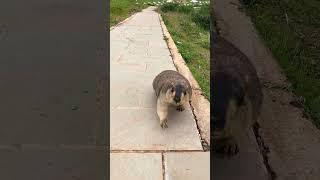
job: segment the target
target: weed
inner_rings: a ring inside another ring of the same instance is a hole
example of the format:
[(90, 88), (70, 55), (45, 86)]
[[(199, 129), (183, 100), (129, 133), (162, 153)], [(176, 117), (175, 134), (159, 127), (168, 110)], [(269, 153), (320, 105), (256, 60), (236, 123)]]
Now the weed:
[(210, 14), (210, 10), (208, 6), (201, 6), (199, 10), (193, 12), (192, 17), (193, 17), (193, 21), (197, 23), (198, 25), (207, 30), (210, 30), (210, 21), (211, 19)]

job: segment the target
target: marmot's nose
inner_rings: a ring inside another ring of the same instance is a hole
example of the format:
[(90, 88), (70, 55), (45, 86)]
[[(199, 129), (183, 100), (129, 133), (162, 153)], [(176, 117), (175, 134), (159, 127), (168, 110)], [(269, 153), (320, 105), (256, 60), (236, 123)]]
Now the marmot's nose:
[(180, 97), (176, 97), (178, 96), (174, 97), (174, 101), (177, 103), (180, 102)]

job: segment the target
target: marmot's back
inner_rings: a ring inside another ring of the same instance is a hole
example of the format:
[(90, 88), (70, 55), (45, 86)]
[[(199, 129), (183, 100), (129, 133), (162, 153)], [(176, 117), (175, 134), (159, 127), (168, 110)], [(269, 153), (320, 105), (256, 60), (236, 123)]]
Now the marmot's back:
[(167, 90), (171, 85), (180, 84), (186, 87), (191, 89), (191, 87), (187, 79), (179, 73), (177, 71), (171, 70), (166, 70), (157, 75), (153, 81), (153, 87), (155, 91), (157, 96), (159, 95), (161, 90)]
[(253, 112), (259, 111), (261, 107), (262, 103), (262, 95), (260, 82), (256, 72), (255, 68), (247, 57), (247, 56), (243, 54), (240, 50), (230, 43), (223, 38), (213, 33), (212, 41), (213, 40), (212, 46), (213, 54), (211, 57), (211, 70), (213, 76), (217, 72), (223, 72), (235, 78), (239, 79), (239, 82), (243, 82), (244, 89), (246, 94), (250, 99), (253, 104), (253, 107), (257, 110)]

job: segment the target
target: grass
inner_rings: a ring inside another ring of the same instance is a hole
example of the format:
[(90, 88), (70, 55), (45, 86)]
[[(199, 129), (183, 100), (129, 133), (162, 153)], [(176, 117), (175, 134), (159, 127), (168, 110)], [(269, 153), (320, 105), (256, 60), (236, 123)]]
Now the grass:
[(251, 18), (256, 28), (268, 47), (270, 48), (275, 58), (276, 58), (292, 84), (293, 91), (298, 95), (304, 97), (305, 101), (304, 106), (306, 111), (310, 113), (315, 125), (319, 128), (320, 126), (320, 15), (319, 11), (320, 7), (320, 1), (316, 0), (301, 0), (297, 1), (291, 0), (242, 0), (248, 14)]
[(196, 9), (194, 5), (183, 5), (175, 3), (165, 3), (160, 6), (159, 12), (160, 12), (167, 27), (178, 49), (195, 78), (199, 84), (206, 98), (210, 99), (210, 11), (208, 5), (200, 5), (196, 7)]
[[(168, 1), (166, 0), (110, 0), (110, 26), (116, 25), (118, 23), (122, 21), (131, 15), (142, 10), (143, 9), (148, 7), (149, 6), (160, 6)], [(203, 0), (199, 0), (201, 1), (192, 4), (198, 4), (203, 2)], [(187, 0), (188, 4), (191, 4), (191, 2)], [(171, 0), (174, 1), (180, 1), (178, 0)]]
[(145, 8), (149, 6), (149, 1), (145, 0), (111, 0), (110, 3), (110, 25), (112, 26), (122, 21), (134, 13), (140, 11)]

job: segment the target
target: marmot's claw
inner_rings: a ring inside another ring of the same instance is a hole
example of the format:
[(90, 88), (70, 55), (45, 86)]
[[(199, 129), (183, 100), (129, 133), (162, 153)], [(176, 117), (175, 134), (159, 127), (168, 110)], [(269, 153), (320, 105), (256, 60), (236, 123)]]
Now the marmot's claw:
[(168, 120), (163, 120), (160, 124), (161, 128), (164, 128), (162, 129), (167, 128), (168, 128), (167, 121)]
[(214, 143), (213, 148), (215, 152), (221, 154), (221, 155), (231, 157), (237, 155), (239, 152), (239, 148), (238, 144), (234, 138), (226, 138), (228, 139), (218, 140)]
[(176, 110), (179, 111), (184, 111), (186, 109), (182, 106), (178, 106)]

